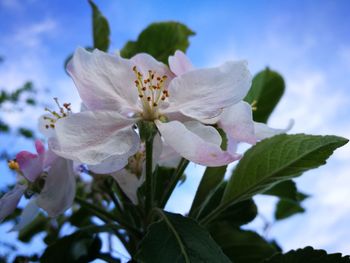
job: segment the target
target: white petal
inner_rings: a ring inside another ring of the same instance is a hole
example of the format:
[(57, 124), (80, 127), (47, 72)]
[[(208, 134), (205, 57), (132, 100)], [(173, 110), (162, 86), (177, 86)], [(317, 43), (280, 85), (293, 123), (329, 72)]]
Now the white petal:
[(230, 107), (226, 108), (220, 116), (220, 119), (218, 123), (220, 128), (224, 130), (228, 137), (232, 137), (235, 140), (239, 142), (246, 142), (252, 144), (256, 144), (256, 139), (254, 129), (254, 125), (251, 106), (247, 102), (242, 101), (235, 104)]
[(181, 113), (199, 120), (212, 118), (218, 115), (222, 112), (222, 109), (232, 105), (243, 99), (251, 85), (251, 75), (245, 62), (227, 62), (220, 67), (214, 68), (193, 70), (173, 79), (170, 83), (169, 88), (169, 107), (164, 112), (180, 111)]
[(53, 137), (55, 134), (55, 130), (49, 127), (46, 126), (50, 124), (48, 120), (45, 118), (51, 118), (52, 116), (48, 114), (45, 114), (39, 117), (38, 125), (38, 128), (41, 134), (42, 134), (47, 138)]
[(73, 57), (67, 66), (67, 70), (74, 81), (83, 102), (90, 110), (104, 109), (117, 110), (121, 112), (138, 110), (136, 108), (138, 97), (138, 92), (134, 85), (135, 76), (132, 69), (133, 65), (131, 61), (120, 57), (119, 55), (114, 55), (96, 50), (89, 52), (82, 48), (78, 48), (75, 52)]
[(158, 160), (159, 160), (162, 153), (163, 148), (163, 144), (160, 134), (159, 136), (158, 132), (154, 138), (153, 143), (153, 159), (152, 163), (153, 165), (153, 169), (155, 169), (156, 164), (157, 166)]
[(263, 123), (261, 123), (255, 122), (254, 125), (256, 137), (259, 141), (260, 140), (271, 137), (275, 135), (285, 133), (289, 131), (293, 126), (294, 125), (294, 121), (292, 120), (290, 120), (288, 126), (284, 129), (279, 129), (271, 128), (265, 124)]
[(177, 50), (174, 55), (175, 56), (170, 56), (168, 60), (169, 64), (169, 66), (172, 72), (179, 76), (189, 71), (194, 69), (194, 67), (188, 58), (182, 51), (178, 50)]
[(158, 61), (148, 54), (144, 53), (139, 53), (130, 59), (141, 73), (146, 77), (148, 76), (149, 69), (150, 70), (155, 71), (156, 75), (161, 77), (161, 76), (165, 75), (169, 78), (173, 78), (175, 76), (174, 75), (164, 63)]
[(138, 135), (133, 131), (129, 132), (133, 135), (131, 138), (133, 141), (131, 144), (132, 146), (129, 151), (124, 154), (117, 154), (110, 157), (105, 160), (103, 160), (100, 164), (96, 165), (88, 165), (89, 169), (95, 173), (100, 174), (107, 174), (118, 171), (125, 167), (128, 163), (128, 161), (129, 157), (133, 155), (139, 150), (140, 146), (140, 140)]
[(126, 118), (114, 112), (106, 111), (85, 111), (60, 119), (56, 124), (56, 138), (51, 138), (49, 142), (52, 149), (57, 155), (83, 163), (90, 165), (94, 165), (99, 164), (103, 161), (112, 156), (120, 155), (125, 156), (135, 145), (136, 136), (134, 131), (130, 127), (134, 121)]
[(143, 181), (143, 180), (138, 178), (138, 177), (127, 170), (123, 168), (123, 170), (117, 172), (110, 175), (117, 181), (118, 184), (126, 195), (132, 202), (133, 204), (137, 205), (138, 203), (138, 199), (137, 194), (138, 188), (142, 185)]
[(38, 206), (46, 211), (50, 217), (56, 217), (72, 206), (75, 195), (76, 183), (75, 174), (73, 170), (73, 165), (72, 161), (69, 161), (62, 158), (57, 158), (48, 172), (44, 187), (36, 200)]
[(156, 124), (165, 142), (169, 145), (182, 156), (187, 159), (201, 165), (210, 166), (221, 166), (232, 162), (238, 158), (238, 155), (232, 155), (226, 151), (222, 151), (220, 147), (221, 141), (220, 134), (212, 127), (203, 125), (198, 122), (190, 122), (185, 125), (177, 121), (168, 122), (167, 124), (156, 120)]
[(9, 231), (20, 231), (34, 220), (38, 214), (40, 210), (36, 203), (36, 199), (34, 198), (30, 200), (30, 201), (25, 207), (22, 211), (21, 215), (20, 216), (18, 224), (17, 224)]
[(164, 143), (163, 142), (162, 152), (160, 156), (158, 161), (158, 165), (167, 167), (171, 167), (173, 168), (177, 167), (182, 157), (171, 147), (168, 145)]
[(2, 196), (0, 200), (0, 222), (1, 222), (9, 215), (14, 212), (26, 188), (26, 186), (18, 184), (16, 184), (14, 188)]

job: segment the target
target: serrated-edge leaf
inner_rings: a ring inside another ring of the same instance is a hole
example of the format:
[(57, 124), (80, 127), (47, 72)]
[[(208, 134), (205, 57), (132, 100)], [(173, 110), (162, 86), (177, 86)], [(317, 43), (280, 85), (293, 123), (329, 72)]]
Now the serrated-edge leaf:
[(350, 256), (344, 256), (340, 253), (329, 254), (324, 250), (317, 250), (309, 246), (302, 249), (292, 250), (284, 254), (279, 254), (275, 255), (268, 259), (263, 262), (266, 263), (310, 263), (350, 263)]
[[(248, 150), (237, 166), (233, 175), (229, 181), (228, 185), (224, 194), (222, 202), (230, 202), (235, 199), (238, 201), (244, 200), (273, 186), (277, 183), (294, 177), (305, 171), (316, 168), (326, 163), (326, 161), (336, 148), (341, 147), (349, 141), (345, 138), (334, 136), (320, 136), (300, 134), (290, 135), (282, 134), (263, 140)], [(262, 169), (261, 164), (265, 165), (265, 171)], [(294, 148), (290, 149), (292, 144), (296, 144)], [(279, 156), (276, 156), (276, 151), (279, 151)], [(316, 154), (320, 154), (317, 159), (315, 159)], [(265, 172), (269, 173), (266, 175), (262, 174)], [(248, 166), (255, 167), (249, 169)], [(259, 164), (259, 158), (262, 160)], [(278, 163), (273, 164), (273, 161)], [(274, 165), (277, 167), (272, 167)]]
[(233, 204), (250, 198), (254, 195), (265, 191), (278, 183), (295, 177), (306, 171), (320, 166), (325, 163), (328, 158), (333, 152), (337, 148), (342, 146), (349, 141), (345, 138), (334, 136), (320, 136), (300, 134), (291, 135), (283, 134), (261, 141), (247, 151), (237, 166), (228, 183), (221, 204), (205, 218), (201, 220), (201, 224), (206, 224), (229, 206)]

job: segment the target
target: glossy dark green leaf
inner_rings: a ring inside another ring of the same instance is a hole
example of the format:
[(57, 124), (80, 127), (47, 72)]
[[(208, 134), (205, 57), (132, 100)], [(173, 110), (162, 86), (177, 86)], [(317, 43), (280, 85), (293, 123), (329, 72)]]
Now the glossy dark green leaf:
[(350, 263), (350, 256), (342, 256), (342, 253), (327, 254), (327, 252), (323, 250), (317, 250), (311, 247), (307, 247), (305, 248), (296, 250), (292, 250), (285, 254), (279, 254), (275, 255), (269, 259), (263, 262), (266, 263)]
[(278, 103), (284, 92), (285, 88), (285, 84), (282, 76), (278, 73), (267, 68), (259, 73), (253, 78), (252, 86), (244, 100), (252, 104), (254, 102), (256, 109), (253, 113), (253, 119), (256, 121), (266, 123), (270, 115)]
[(206, 230), (199, 226), (194, 220), (180, 215), (167, 212), (160, 212), (162, 215), (162, 220), (151, 225), (145, 237), (142, 241), (138, 252), (135, 258), (138, 262), (153, 263), (155, 262), (160, 263), (177, 262), (196, 263), (209, 262), (213, 263), (220, 262), (231, 262), (224, 254), (218, 245), (214, 241)]
[(206, 223), (216, 216), (226, 208), (231, 205), (250, 198), (255, 195), (264, 192), (278, 183), (292, 178), (306, 171), (323, 165), (336, 148), (343, 146), (349, 141), (345, 138), (334, 136), (317, 136), (301, 134), (293, 135), (282, 134), (263, 140), (248, 150), (240, 161), (229, 181), (222, 199), (220, 206), (213, 211), (201, 222)]
[(92, 0), (89, 0), (89, 3), (92, 9), (92, 17), (93, 39), (93, 47), (103, 51), (107, 51), (109, 47), (110, 43), (110, 30), (108, 21), (105, 16), (104, 16), (96, 5)]
[(264, 239), (256, 233), (252, 231), (241, 230), (234, 228), (228, 224), (223, 224), (222, 223), (213, 225), (210, 229), (210, 232), (212, 236), (232, 262), (237, 263), (258, 263), (262, 261), (267, 258), (269, 258), (277, 252), (273, 245), (270, 244)]
[(306, 171), (323, 165), (334, 150), (342, 146), (349, 141), (345, 138), (334, 136), (318, 136), (301, 134), (293, 135), (282, 134), (262, 141), (257, 144), (248, 150), (237, 166), (232, 177), (230, 179), (223, 197), (223, 203), (229, 203), (233, 201), (244, 200), (249, 198), (256, 194), (263, 192), (280, 182), (294, 177)]
[(158, 23), (154, 23), (150, 25), (140, 33), (139, 38), (135, 41), (128, 41), (121, 51), (121, 56), (126, 58), (130, 58), (136, 54), (143, 52), (147, 53), (151, 55), (158, 60), (163, 62), (167, 64), (169, 56), (174, 54), (175, 50), (182, 50), (184, 53), (189, 45), (188, 38), (195, 33), (185, 25), (177, 22), (162, 22)]

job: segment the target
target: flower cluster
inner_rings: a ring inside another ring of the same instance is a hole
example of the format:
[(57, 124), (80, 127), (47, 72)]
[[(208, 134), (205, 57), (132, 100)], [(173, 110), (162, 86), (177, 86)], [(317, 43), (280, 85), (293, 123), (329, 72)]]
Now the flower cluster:
[[(27, 152), (20, 152), (11, 164), (17, 171), (21, 178), (14, 188), (0, 199), (0, 221), (14, 210), (23, 194), (34, 198), (24, 210), (21, 225), (31, 220), (39, 207), (46, 211), (50, 217), (56, 217), (72, 205), (75, 193), (75, 173), (73, 167), (73, 162), (87, 166), (89, 171), (98, 174), (110, 174), (133, 203), (137, 203), (137, 190), (144, 180), (144, 164), (145, 156), (144, 143), (140, 137), (140, 123), (144, 122), (151, 123), (157, 131), (153, 141), (153, 163), (169, 166), (176, 166), (181, 158), (206, 166), (220, 166), (228, 164), (242, 157), (236, 151), (238, 142), (254, 144), (259, 140), (286, 131), (270, 128), (264, 124), (254, 122), (252, 118), (252, 106), (243, 101), (251, 85), (252, 78), (245, 61), (227, 62), (218, 67), (199, 69), (194, 67), (184, 53), (178, 51), (170, 57), (168, 66), (143, 53), (129, 59), (95, 50), (91, 52), (78, 48), (67, 67), (68, 72), (74, 81), (82, 101), (82, 112), (72, 113), (70, 104), (58, 105), (61, 111), (42, 116), (39, 127), (47, 137), (49, 150), (45, 151), (44, 147), (40, 141), (36, 142), (37, 155)], [(223, 130), (227, 139), (227, 147), (222, 147), (222, 137), (217, 129)]]

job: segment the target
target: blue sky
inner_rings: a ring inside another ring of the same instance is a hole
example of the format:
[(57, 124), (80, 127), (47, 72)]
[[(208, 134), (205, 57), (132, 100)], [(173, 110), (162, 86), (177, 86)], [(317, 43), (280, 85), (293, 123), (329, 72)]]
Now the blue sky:
[[(112, 34), (112, 44), (111, 51), (116, 51), (128, 40), (135, 39), (140, 31), (153, 21), (174, 20), (183, 22), (196, 32), (196, 36), (192, 37), (188, 55), (197, 67), (213, 66), (232, 59), (246, 59), (252, 72), (255, 73), (267, 66), (279, 71), (285, 78), (287, 85), (286, 94), (270, 120), (270, 127), (284, 127), (292, 117), (296, 123), (291, 133), (303, 132), (313, 134), (334, 134), (350, 138), (349, 106), (350, 64), (350, 34), (349, 1), (291, 1), (253, 1), (129, 1), (95, 1), (111, 23)], [(70, 101), (78, 109), (79, 100), (73, 84), (64, 72), (63, 61), (77, 46), (91, 46), (90, 9), (86, 1), (80, 0), (74, 1), (0, 0), (0, 54), (5, 56), (5, 63), (0, 66), (0, 86), (11, 90), (21, 85), (25, 80), (33, 80), (37, 87), (43, 90), (50, 89), (50, 96), (60, 97), (62, 101)], [(268, 237), (277, 239), (285, 250), (304, 246), (308, 244), (333, 252), (340, 251), (350, 254), (350, 229), (349, 225), (350, 217), (350, 174), (350, 146), (345, 146), (332, 157), (326, 166), (308, 173), (298, 180), (299, 188), (313, 196), (304, 203), (308, 212), (273, 225), (268, 233)], [(176, 192), (176, 197), (169, 205), (169, 209), (185, 212), (189, 205), (200, 176), (201, 167), (193, 166), (190, 171), (191, 175), (183, 187)], [(35, 118), (41, 114), (40, 110), (33, 110), (18, 114), (5, 114), (1, 116), (16, 125), (23, 123), (29, 118), (34, 121), (28, 126), (35, 126)], [(275, 199), (262, 197), (256, 199), (265, 217), (270, 218)], [(0, 147), (7, 147), (14, 144), (14, 148), (21, 146), (23, 141), (1, 142)], [(14, 179), (9, 176), (2, 176), (2, 186)], [(263, 222), (258, 218), (250, 227), (259, 228)], [(31, 145), (24, 145), (27, 149), (31, 149)], [(40, 96), (47, 101), (47, 95)]]

